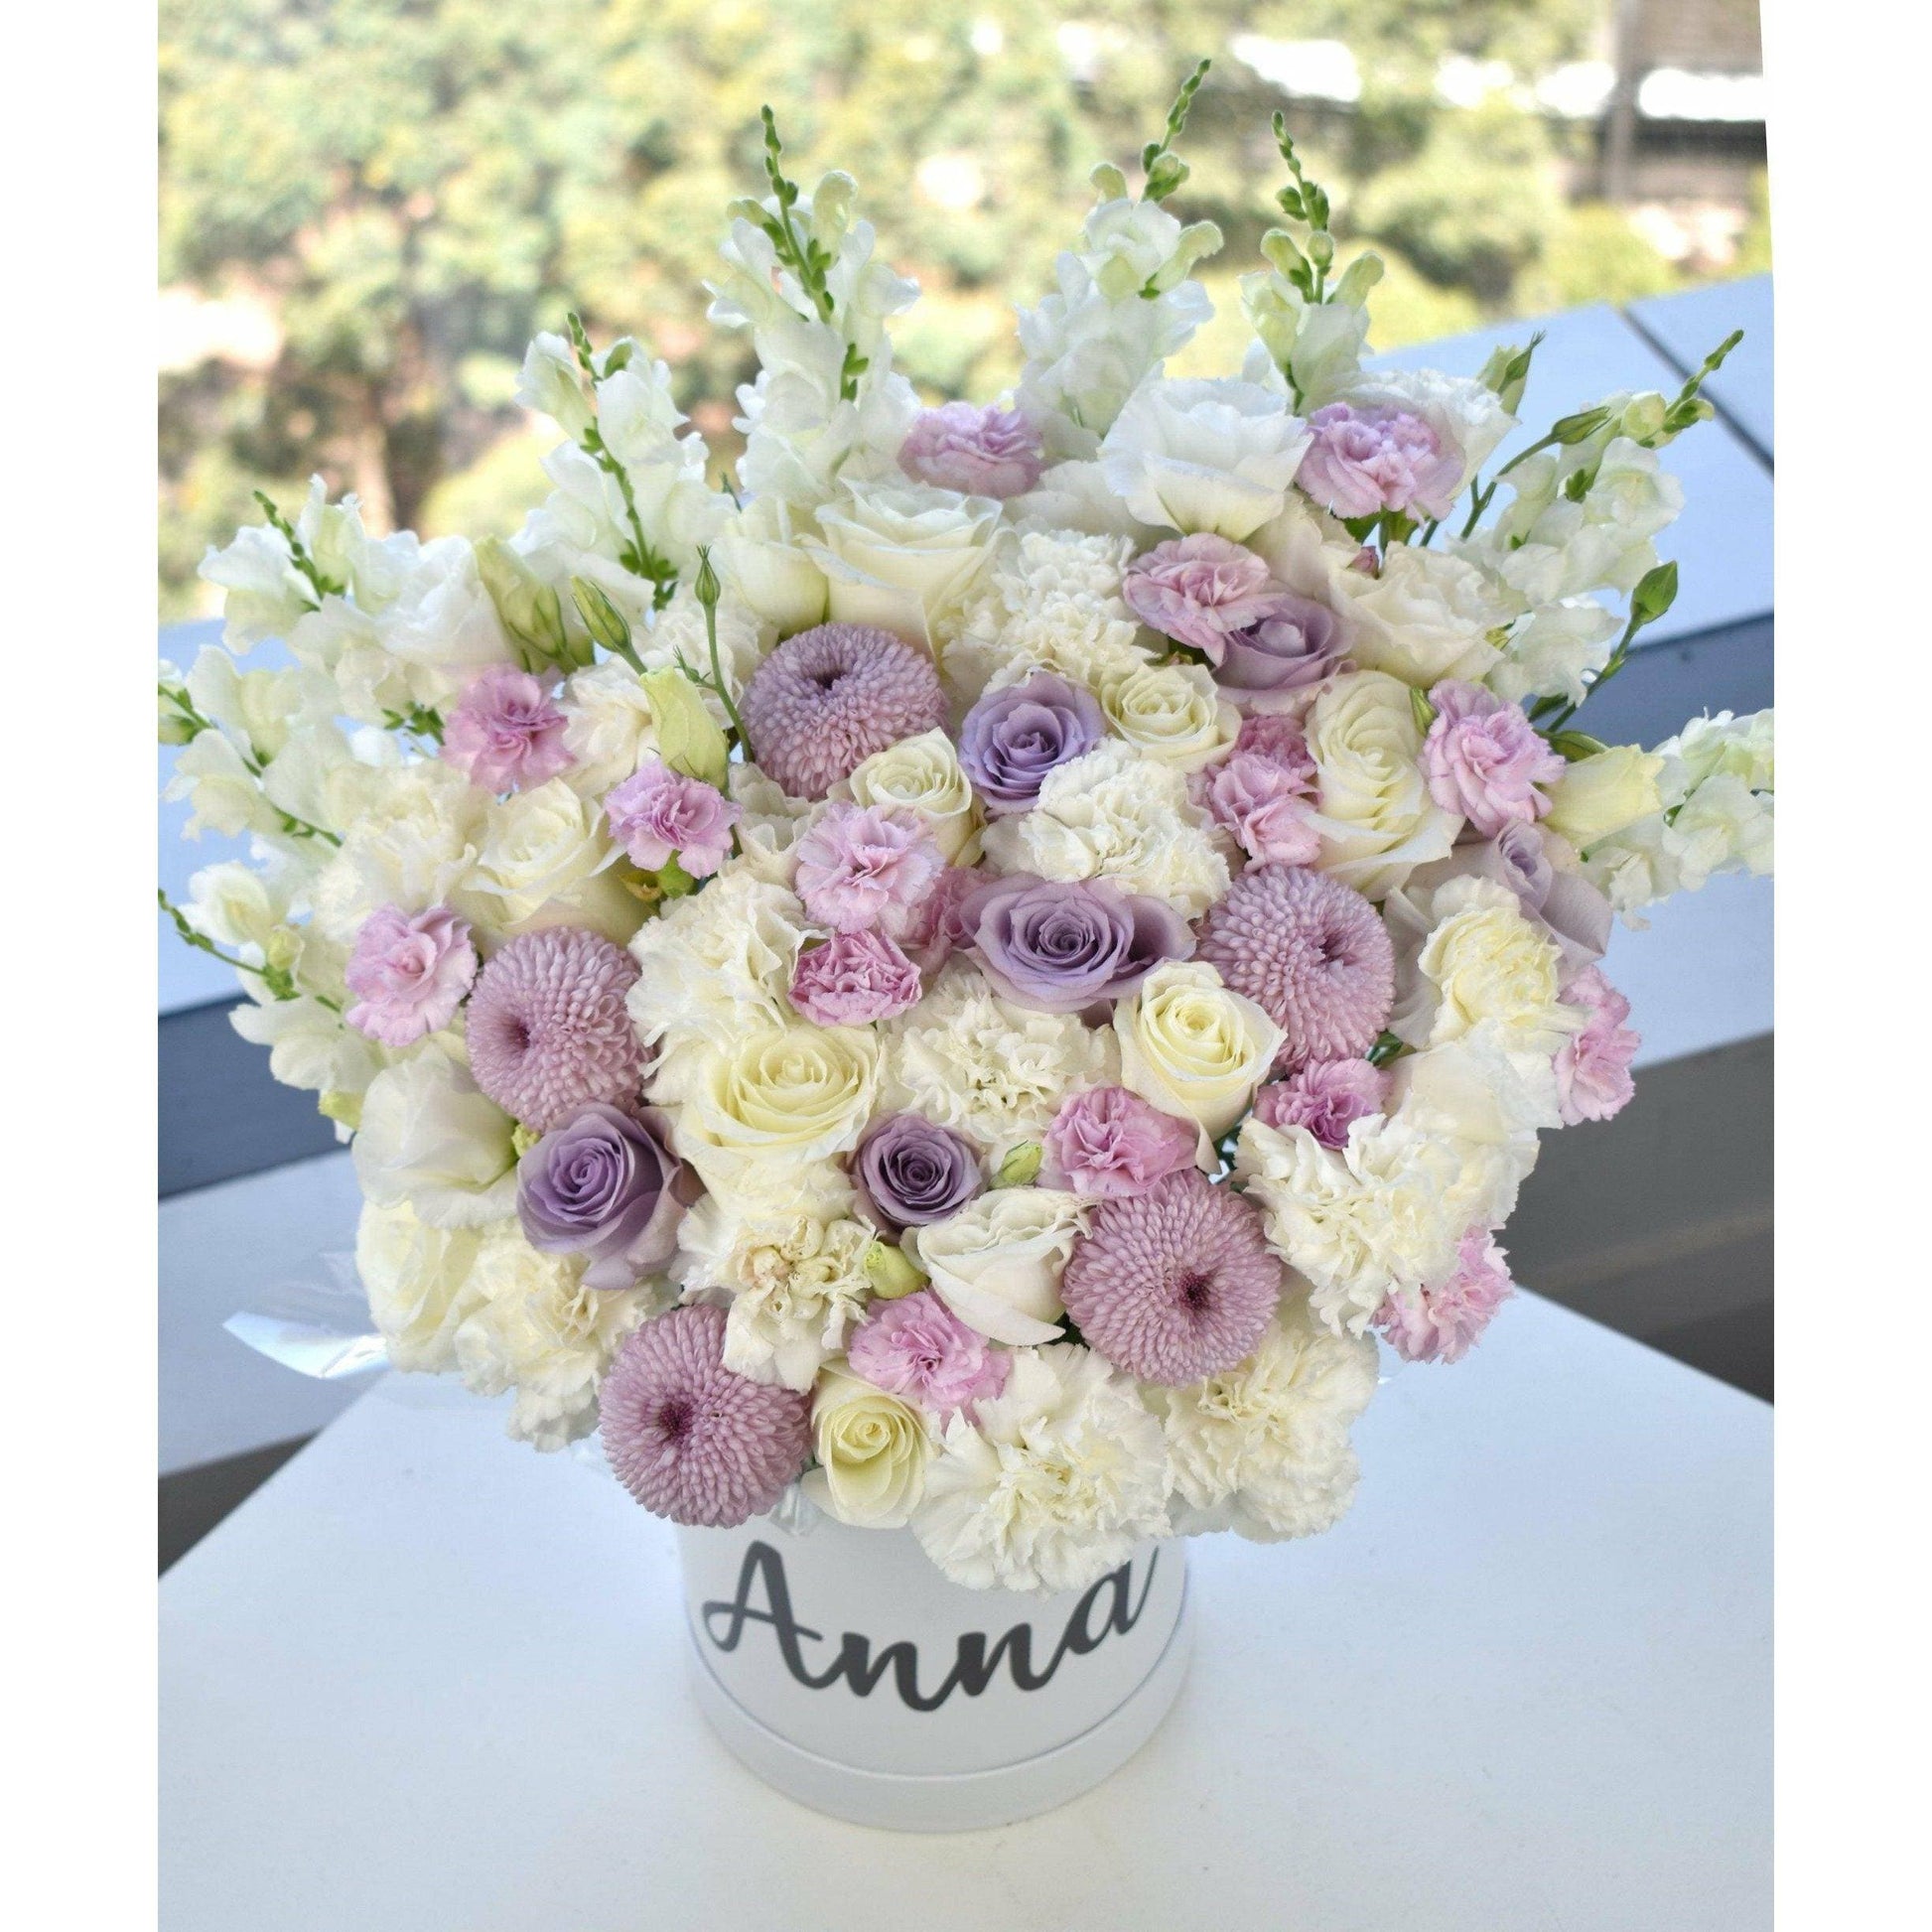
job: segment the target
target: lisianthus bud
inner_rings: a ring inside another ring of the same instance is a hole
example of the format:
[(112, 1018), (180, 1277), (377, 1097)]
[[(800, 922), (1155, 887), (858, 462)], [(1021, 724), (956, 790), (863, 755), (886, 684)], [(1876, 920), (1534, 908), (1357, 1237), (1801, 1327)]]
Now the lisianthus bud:
[(993, 1177), (993, 1185), (1000, 1188), (1029, 1185), (1036, 1178), (1042, 1164), (1042, 1146), (1039, 1142), (1030, 1141), (1015, 1146), (1002, 1161)]
[(721, 789), (726, 782), (729, 749), (725, 735), (706, 708), (697, 685), (681, 670), (673, 667), (645, 673), (640, 682), (648, 700), (657, 738), (658, 753), (666, 765)]
[(522, 669), (533, 672), (552, 662), (567, 661), (570, 652), (557, 590), (539, 580), (519, 556), (498, 539), (488, 538), (474, 547), (479, 572), (504, 630), (517, 649)]
[(591, 637), (607, 650), (622, 654), (629, 648), (631, 636), (629, 623), (601, 588), (585, 578), (573, 576), (570, 581), (572, 599)]
[(863, 1268), (875, 1296), (885, 1300), (895, 1300), (912, 1294), (925, 1285), (927, 1278), (900, 1247), (877, 1240), (866, 1252)]

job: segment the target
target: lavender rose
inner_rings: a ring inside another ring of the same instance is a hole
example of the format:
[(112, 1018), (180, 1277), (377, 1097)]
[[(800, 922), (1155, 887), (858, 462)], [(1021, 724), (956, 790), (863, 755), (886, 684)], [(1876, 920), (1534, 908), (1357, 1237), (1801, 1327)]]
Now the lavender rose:
[(853, 1175), (877, 1218), (897, 1230), (942, 1221), (982, 1191), (985, 1184), (978, 1157), (968, 1142), (950, 1130), (912, 1113), (886, 1116), (873, 1125), (858, 1147), (852, 1163)]
[(898, 451), (899, 468), (911, 479), (934, 486), (1002, 499), (1032, 490), (1038, 482), (1043, 464), (1040, 433), (1017, 411), (956, 401), (923, 412), (916, 418)]
[(518, 1164), (518, 1214), (526, 1237), (540, 1252), (585, 1254), (591, 1259), (584, 1283), (593, 1290), (624, 1290), (669, 1261), (692, 1187), (669, 1148), (668, 1126), (653, 1109), (635, 1118), (605, 1102), (589, 1102), (531, 1147)]
[(1195, 945), (1189, 925), (1163, 898), (1125, 895), (1102, 883), (1046, 882), (1032, 875), (1018, 874), (987, 881), (970, 894), (959, 909), (967, 943), (997, 991), (1021, 1006), (1066, 1014), (1109, 1003), (1130, 994), (1157, 964), (1190, 957)]
[(1265, 610), (1248, 623), (1225, 634), (1223, 655), (1215, 671), (1216, 681), (1237, 705), (1246, 706), (1306, 691), (1339, 668), (1342, 658), (1342, 631), (1336, 613), (1316, 601), (1278, 588), (1270, 594)]
[(1050, 672), (1036, 672), (1022, 683), (988, 692), (975, 704), (962, 725), (958, 747), (961, 765), (990, 812), (1006, 814), (1025, 812), (1035, 803), (1042, 783), (1050, 770), (1095, 749), (1106, 733), (1101, 706), (1091, 693)]

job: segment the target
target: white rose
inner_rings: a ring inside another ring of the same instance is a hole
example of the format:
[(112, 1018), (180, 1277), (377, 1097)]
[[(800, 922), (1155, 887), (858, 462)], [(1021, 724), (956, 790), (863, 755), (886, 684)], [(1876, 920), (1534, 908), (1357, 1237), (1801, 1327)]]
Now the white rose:
[(1446, 676), (1480, 681), (1501, 655), (1489, 633), (1507, 623), (1520, 607), (1471, 563), (1454, 556), (1407, 545), (1391, 548), (1376, 576), (1348, 570), (1334, 579), (1350, 597), (1350, 654), (1363, 668), (1384, 670), (1425, 689)]
[(363, 1098), (360, 1127), (352, 1145), (352, 1158), (364, 1196), (381, 1204), (409, 1203), (428, 1224), (441, 1227), (476, 1227), (514, 1213), (516, 1196), (514, 1121), (479, 1090), (467, 1069), (439, 1047), (430, 1044), (377, 1075)]
[(1612, 612), (1589, 598), (1574, 598), (1543, 605), (1512, 625), (1501, 659), (1492, 666), (1486, 679), (1490, 689), (1505, 700), (1522, 703), (1543, 695), (1559, 695), (1572, 704), (1580, 704), (1587, 694), (1586, 674), (1602, 670), (1622, 624)]
[(1304, 422), (1289, 412), (1283, 396), (1239, 379), (1151, 380), (1134, 392), (1102, 442), (1100, 463), (1107, 480), (1137, 518), (1189, 533), (1207, 531), (1240, 541), (1278, 514), (1311, 438)]
[(355, 1262), (377, 1329), (383, 1335), (391, 1365), (405, 1371), (441, 1373), (456, 1369), (456, 1330), (483, 1299), (470, 1280), (482, 1238), (476, 1228), (440, 1228), (423, 1221), (406, 1202), (383, 1203), (370, 1199), (362, 1204), (356, 1237)]
[(1381, 672), (1363, 671), (1338, 677), (1324, 689), (1310, 711), (1307, 741), (1317, 767), (1319, 816), (1314, 820), (1322, 837), (1320, 867), (1373, 899), (1383, 897), (1417, 866), (1449, 855), (1459, 820), (1434, 803), (1418, 765), (1422, 737), (1414, 718), (1410, 686)]
[(1174, 663), (1162, 665), (1135, 665), (1107, 679), (1097, 691), (1103, 710), (1115, 732), (1147, 757), (1182, 772), (1193, 772), (1223, 755), (1233, 744), (1240, 731), (1240, 712), (1222, 698), (1210, 672), (1199, 664)]
[(622, 945), (642, 923), (643, 909), (612, 870), (621, 855), (602, 830), (598, 810), (561, 777), (489, 804), (476, 864), (466, 890), (479, 906), (482, 924), (509, 934), (560, 923), (586, 925)]
[(844, 501), (822, 507), (817, 517), (824, 541), (803, 540), (803, 547), (824, 573), (829, 585), (828, 614), (832, 621), (878, 625), (908, 637), (930, 640), (934, 626), (960, 604), (987, 557), (997, 531), (1001, 506), (996, 500), (917, 485), (877, 483), (850, 485)]
[(985, 1192), (949, 1218), (914, 1230), (905, 1242), (929, 1276), (931, 1287), (961, 1320), (992, 1339), (1016, 1346), (1055, 1340), (1063, 1308), (1058, 1290), (1062, 1270), (1086, 1224), (1087, 1204), (1076, 1194), (1025, 1185)]
[(840, 1522), (864, 1528), (902, 1528), (923, 1497), (925, 1468), (933, 1447), (927, 1424), (912, 1406), (843, 1370), (829, 1367), (820, 1377), (813, 1398), (812, 1420), (817, 1467), (808, 1472), (801, 1485), (806, 1498)]
[(824, 1029), (800, 1024), (722, 1038), (696, 1070), (690, 1093), (678, 1110), (674, 1130), (675, 1147), (715, 1191), (743, 1187), (765, 1172), (814, 1163), (851, 1150), (873, 1109), (879, 1076), (877, 1039), (868, 1029)]
[(1120, 1044), (1123, 1083), (1162, 1109), (1196, 1121), (1209, 1139), (1219, 1139), (1248, 1108), (1255, 1087), (1265, 1078), (1286, 1037), (1281, 1028), (1254, 1002), (1226, 988), (1215, 968), (1204, 961), (1165, 962), (1146, 977), (1135, 994), (1115, 1005), (1114, 1029)]
[(965, 863), (961, 857), (979, 827), (973, 790), (960, 765), (953, 741), (944, 730), (934, 730), (900, 742), (865, 759), (834, 792), (862, 805), (909, 811), (923, 820), (948, 863)]
[(824, 621), (829, 593), (824, 574), (800, 546), (789, 505), (779, 496), (758, 496), (749, 501), (720, 537), (717, 560), (721, 574), (759, 618), (787, 635)]

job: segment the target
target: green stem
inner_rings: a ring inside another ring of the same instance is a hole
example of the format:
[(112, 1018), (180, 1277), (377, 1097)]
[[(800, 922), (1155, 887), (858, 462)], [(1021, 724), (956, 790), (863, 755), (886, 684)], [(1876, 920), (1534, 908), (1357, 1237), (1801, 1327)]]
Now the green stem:
[(293, 564), (310, 584), (319, 602), (330, 595), (344, 595), (345, 586), (333, 580), (325, 578), (291, 523), (279, 510), (266, 493), (258, 489), (252, 493), (270, 525), (278, 531), (289, 545)]

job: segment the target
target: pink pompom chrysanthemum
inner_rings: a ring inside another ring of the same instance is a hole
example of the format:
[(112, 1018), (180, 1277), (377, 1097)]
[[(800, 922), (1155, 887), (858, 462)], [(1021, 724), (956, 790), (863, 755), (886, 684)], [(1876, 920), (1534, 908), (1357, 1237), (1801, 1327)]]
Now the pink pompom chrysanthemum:
[(1387, 1021), (1394, 1001), (1394, 947), (1379, 915), (1364, 896), (1319, 872), (1272, 862), (1246, 869), (1203, 922), (1197, 956), (1216, 966), (1227, 986), (1259, 1004), (1286, 1033), (1282, 1062), (1292, 1067), (1310, 1059), (1345, 1059), (1365, 1055)]
[(947, 709), (938, 673), (927, 655), (886, 629), (835, 621), (800, 632), (777, 646), (751, 677), (739, 705), (757, 764), (791, 795), (819, 799), (870, 756), (901, 740), (941, 727)]
[(1482, 1334), (1501, 1303), (1513, 1292), (1504, 1254), (1487, 1231), (1479, 1227), (1466, 1231), (1459, 1244), (1457, 1262), (1452, 1274), (1441, 1285), (1389, 1294), (1372, 1319), (1393, 1348), (1405, 1360), (1458, 1362)]
[(803, 1466), (810, 1447), (810, 1394), (754, 1381), (723, 1366), (726, 1313), (715, 1307), (682, 1307), (646, 1321), (627, 1337), (599, 1390), (601, 1437), (612, 1469), (632, 1497), (652, 1512), (688, 1526), (733, 1527), (770, 1508)]
[(473, 1077), (483, 1092), (526, 1126), (545, 1132), (559, 1126), (584, 1102), (601, 1101), (621, 1107), (635, 1104), (642, 1085), (642, 1050), (626, 1010), (625, 996), (640, 970), (630, 955), (597, 932), (560, 925), (511, 939), (483, 969), (470, 1002), (467, 1035)]
[(1283, 1265), (1268, 1247), (1259, 1212), (1243, 1198), (1191, 1169), (1169, 1174), (1142, 1195), (1104, 1202), (1064, 1268), (1061, 1298), (1091, 1348), (1136, 1378), (1173, 1387), (1232, 1368), (1254, 1351), (1273, 1316), (1283, 1281)]

